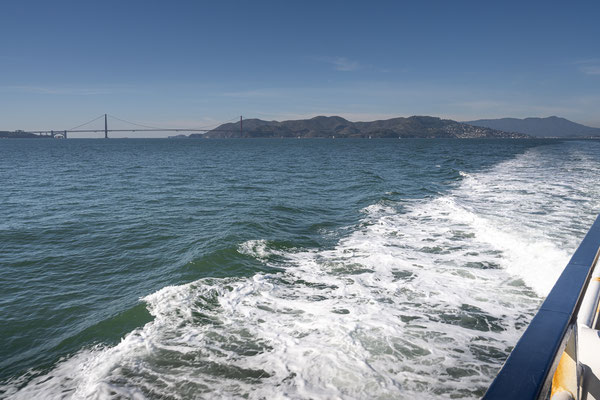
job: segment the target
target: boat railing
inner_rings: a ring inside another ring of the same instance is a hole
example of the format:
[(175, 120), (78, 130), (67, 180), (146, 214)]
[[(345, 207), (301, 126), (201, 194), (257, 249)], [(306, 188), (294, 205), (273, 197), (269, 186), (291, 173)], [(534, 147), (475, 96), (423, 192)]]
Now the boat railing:
[(578, 399), (585, 366), (577, 358), (578, 325), (595, 333), (589, 335), (584, 330), (582, 336), (589, 336), (588, 340), (597, 340), (600, 350), (600, 338), (595, 328), (598, 311), (598, 300), (600, 293), (600, 266), (595, 273), (595, 267), (598, 261), (600, 244), (600, 215), (590, 229), (562, 273), (551, 291), (532, 320), (483, 398), (487, 400), (536, 400), (552, 398), (557, 399)]

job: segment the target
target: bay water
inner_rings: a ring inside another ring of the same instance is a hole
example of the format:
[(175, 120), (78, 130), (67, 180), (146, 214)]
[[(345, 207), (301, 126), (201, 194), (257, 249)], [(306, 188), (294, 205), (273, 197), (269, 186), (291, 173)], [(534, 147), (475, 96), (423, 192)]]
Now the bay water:
[(0, 397), (17, 399), (48, 398), (98, 399), (111, 398), (385, 399), (478, 398), (482, 396), (600, 210), (600, 141), (521, 140), (209, 139), (13, 140), (0, 141)]

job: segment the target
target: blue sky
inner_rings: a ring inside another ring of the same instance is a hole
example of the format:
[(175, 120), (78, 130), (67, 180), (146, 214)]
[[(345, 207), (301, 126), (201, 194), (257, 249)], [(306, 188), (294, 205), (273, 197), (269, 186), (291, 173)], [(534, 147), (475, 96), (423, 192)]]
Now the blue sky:
[(3, 0), (0, 15), (0, 129), (67, 129), (105, 113), (156, 126), (200, 127), (235, 118), (288, 119), (325, 115), (340, 115), (352, 120), (370, 120), (398, 116), (431, 115), (461, 120), (481, 118), (542, 116), (557, 115), (600, 128), (600, 1), (577, 2), (399, 1), (238, 1), (51, 1)]

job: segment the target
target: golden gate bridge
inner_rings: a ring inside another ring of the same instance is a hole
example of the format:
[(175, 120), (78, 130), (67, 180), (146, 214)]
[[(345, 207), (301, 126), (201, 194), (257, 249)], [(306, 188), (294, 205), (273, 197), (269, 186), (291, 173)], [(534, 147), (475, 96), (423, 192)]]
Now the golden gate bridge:
[[(198, 132), (207, 132), (211, 131), (226, 132), (237, 132), (238, 129), (215, 129), (226, 123), (230, 123), (237, 120), (237, 118), (217, 124), (212, 128), (206, 126), (198, 128), (170, 128), (151, 126), (128, 121), (109, 114), (103, 114), (85, 123), (66, 130), (37, 130), (19, 131), (25, 133), (29, 133), (49, 136), (57, 138), (67, 138), (69, 133), (104, 133), (104, 138), (109, 138), (108, 133), (111, 132)], [(135, 126), (135, 128), (123, 129), (109, 129), (108, 123), (109, 118)], [(92, 129), (81, 129), (91, 124), (101, 119), (104, 118), (104, 128)], [(239, 131), (241, 136), (243, 129), (243, 123), (242, 116), (239, 116)]]

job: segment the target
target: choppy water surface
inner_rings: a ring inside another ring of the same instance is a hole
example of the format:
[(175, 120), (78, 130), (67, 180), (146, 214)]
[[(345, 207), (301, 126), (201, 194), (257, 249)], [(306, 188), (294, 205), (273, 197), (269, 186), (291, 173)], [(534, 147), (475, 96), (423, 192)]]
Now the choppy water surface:
[(363, 399), (480, 398), (600, 209), (600, 142), (580, 141), (498, 140), (4, 140), (0, 144), (0, 396), (19, 399), (42, 398), (326, 398)]

